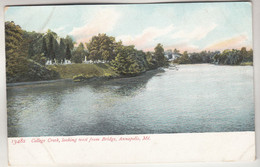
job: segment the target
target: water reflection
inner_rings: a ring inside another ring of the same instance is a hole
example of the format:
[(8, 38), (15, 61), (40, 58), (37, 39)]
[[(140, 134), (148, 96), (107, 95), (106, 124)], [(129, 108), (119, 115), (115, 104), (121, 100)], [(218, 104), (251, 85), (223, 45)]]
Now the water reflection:
[(164, 70), (152, 70), (154, 71), (149, 71), (142, 75), (134, 77), (126, 78), (119, 78), (111, 80), (96, 82), (93, 84), (94, 83), (90, 83), (90, 86), (94, 89), (93, 91), (98, 93), (111, 92), (112, 92), (117, 95), (124, 96), (134, 96), (138, 94), (140, 92), (145, 89), (147, 82), (154, 76), (164, 72)]
[[(47, 84), (28, 85), (12, 87), (8, 87), (7, 91), (8, 105), (8, 132), (9, 136), (36, 136), (40, 134), (44, 136), (47, 135), (75, 135), (84, 133), (91, 134), (103, 134), (113, 132), (117, 135), (125, 129), (120, 129), (121, 125), (117, 114), (107, 110), (112, 108), (119, 103), (123, 104), (128, 99), (122, 98), (127, 96), (132, 97), (136, 95), (142, 91), (149, 80), (155, 75), (161, 72), (160, 70), (154, 70), (140, 76), (128, 78), (121, 78), (109, 80), (83, 83), (75, 83), (71, 81), (67, 81)], [(78, 127), (88, 127), (87, 131)], [(112, 123), (111, 120), (117, 121)], [(104, 112), (108, 112), (105, 115)]]

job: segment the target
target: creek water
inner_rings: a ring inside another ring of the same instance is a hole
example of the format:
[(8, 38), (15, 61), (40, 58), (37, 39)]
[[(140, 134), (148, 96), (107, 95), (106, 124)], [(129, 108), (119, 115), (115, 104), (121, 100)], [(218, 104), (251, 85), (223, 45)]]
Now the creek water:
[(90, 135), (111, 135), (134, 134), (154, 134), (171, 133), (216, 132), (254, 131), (254, 111), (253, 66), (219, 66), (207, 64), (200, 64), (198, 65), (178, 65), (178, 70), (170, 67), (163, 72), (157, 71), (151, 71), (137, 77), (113, 79), (106, 81), (94, 81), (90, 83), (74, 83), (70, 81), (7, 87), (8, 137), (59, 136)]

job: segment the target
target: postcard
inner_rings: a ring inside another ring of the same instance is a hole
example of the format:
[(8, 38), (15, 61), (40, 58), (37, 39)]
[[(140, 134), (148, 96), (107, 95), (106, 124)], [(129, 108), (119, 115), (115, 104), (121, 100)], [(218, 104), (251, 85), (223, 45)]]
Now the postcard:
[(238, 161), (251, 161), (255, 159), (255, 123), (253, 69), (252, 23), (252, 7), (250, 2), (207, 2), (193, 3), (184, 3), (111, 4), (86, 4), (23, 6), (9, 6), (5, 8), (6, 83), (7, 89), (8, 139), (9, 165), (28, 165), (91, 164), (162, 163), (187, 162)]

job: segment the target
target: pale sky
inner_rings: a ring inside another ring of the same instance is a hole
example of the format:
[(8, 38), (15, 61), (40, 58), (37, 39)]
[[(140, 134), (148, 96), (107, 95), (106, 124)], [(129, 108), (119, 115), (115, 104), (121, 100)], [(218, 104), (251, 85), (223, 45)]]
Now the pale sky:
[(117, 41), (122, 40), (123, 44), (128, 45), (135, 45), (137, 49), (148, 50), (152, 50), (159, 43), (163, 44), (165, 49), (172, 49), (176, 48), (182, 51), (186, 50), (190, 52), (194, 51), (209, 50), (220, 50), (236, 48), (239, 49), (244, 46), (248, 48), (252, 48), (252, 18), (251, 3), (247, 2), (221, 2), (216, 3), (177, 3), (155, 4), (107, 5), (80, 5), (46, 6), (31, 6), (9, 7), (5, 13), (5, 21), (13, 21), (27, 31), (46, 32), (48, 28), (55, 32), (60, 36), (64, 37), (68, 34), (77, 42), (89, 42), (91, 37), (100, 33), (106, 33), (107, 35), (116, 37)]

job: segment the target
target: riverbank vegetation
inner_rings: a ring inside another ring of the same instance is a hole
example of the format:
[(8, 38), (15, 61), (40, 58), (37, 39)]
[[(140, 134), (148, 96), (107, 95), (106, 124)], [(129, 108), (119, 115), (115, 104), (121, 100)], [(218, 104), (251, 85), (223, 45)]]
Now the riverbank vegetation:
[(103, 34), (99, 34), (91, 38), (89, 42), (77, 44), (70, 36), (61, 37), (56, 33), (50, 30), (44, 33), (34, 32), (29, 32), (24, 30), (13, 22), (7, 21), (5, 25), (6, 51), (6, 77), (8, 83), (17, 82), (48, 80), (63, 78), (81, 78), (81, 79), (93, 77), (119, 77), (117, 76), (129, 77), (138, 75), (150, 70), (168, 66), (170, 62), (180, 64), (187, 64), (208, 63), (228, 65), (252, 65), (253, 59), (253, 50), (248, 50), (244, 47), (239, 50), (235, 49), (229, 50), (210, 52), (212, 51), (204, 51), (197, 53), (189, 53), (185, 50), (182, 54), (177, 49), (165, 51), (162, 44), (156, 44), (154, 51), (146, 52), (136, 49), (134, 45), (124, 46), (121, 41), (116, 41), (114, 37)]
[[(30, 32), (21, 29), (21, 27), (13, 22), (5, 22), (6, 44), (6, 66), (7, 82), (15, 82), (41, 80), (47, 80), (61, 78), (73, 78), (73, 76), (81, 75), (87, 78), (93, 76), (117, 76), (121, 75), (126, 77), (138, 75), (148, 70), (169, 65), (168, 64), (168, 60), (164, 57), (164, 50), (162, 45), (158, 44), (155, 48), (155, 52), (144, 52), (141, 50), (137, 50), (134, 45), (128, 46), (124, 46), (121, 41), (116, 41), (114, 37), (103, 34), (94, 35), (88, 43), (80, 43), (77, 45), (69, 35), (64, 38), (60, 37), (54, 32), (49, 29), (46, 33)], [(45, 74), (49, 72), (49, 76)]]
[(179, 54), (179, 58), (178, 56), (174, 61), (173, 59), (173, 63), (184, 64), (190, 64), (209, 63), (221, 65), (252, 65), (253, 63), (253, 49), (247, 50), (246, 47), (242, 47), (240, 50), (236, 49), (231, 49), (233, 50), (227, 49), (222, 52), (218, 51), (213, 52), (209, 51), (204, 51), (197, 53), (192, 53), (184, 52), (183, 54)]
[[(22, 30), (20, 26), (16, 25), (12, 22), (6, 22), (5, 25), (6, 59), (6, 78), (7, 82), (19, 82), (30, 81), (45, 80), (49, 80), (59, 78), (59, 74), (52, 70), (47, 69), (45, 66), (46, 57), (43, 56), (38, 45), (39, 45), (40, 41), (38, 40), (42, 39), (42, 34), (33, 32), (30, 33)], [(35, 52), (36, 53), (32, 54), (32, 50), (34, 48)]]

